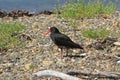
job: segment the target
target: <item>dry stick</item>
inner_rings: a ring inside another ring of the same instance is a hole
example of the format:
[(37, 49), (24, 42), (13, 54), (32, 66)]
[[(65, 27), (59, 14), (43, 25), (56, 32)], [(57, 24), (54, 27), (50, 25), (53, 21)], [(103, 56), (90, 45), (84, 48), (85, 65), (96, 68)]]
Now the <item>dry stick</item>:
[(82, 79), (68, 75), (64, 73), (56, 71), (50, 70), (42, 70), (44, 71), (40, 71), (38, 72), (33, 74), (32, 78), (29, 80), (35, 80), (36, 77), (48, 76), (52, 76), (60, 78), (64, 80), (82, 80)]
[(100, 71), (92, 72), (85, 70), (73, 70), (66, 73), (72, 75), (78, 74), (77, 75), (81, 74), (85, 75), (89, 76), (87, 75), (94, 76), (102, 77), (111, 78), (119, 78), (120, 80), (120, 73), (118, 72), (108, 72), (102, 71), (104, 72)]

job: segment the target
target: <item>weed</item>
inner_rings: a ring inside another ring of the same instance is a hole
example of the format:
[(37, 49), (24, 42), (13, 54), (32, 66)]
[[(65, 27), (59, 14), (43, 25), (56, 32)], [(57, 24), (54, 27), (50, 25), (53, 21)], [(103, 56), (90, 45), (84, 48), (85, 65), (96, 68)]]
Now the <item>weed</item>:
[(9, 48), (18, 46), (17, 45), (19, 40), (18, 37), (14, 36), (10, 36), (14, 33), (18, 33), (24, 29), (25, 29), (25, 26), (18, 24), (6, 24), (0, 23), (0, 48), (4, 47)]
[[(59, 13), (59, 17), (68, 18), (66, 19), (71, 18), (72, 19), (76, 19), (85, 18), (83, 17), (91, 18), (97, 16), (101, 14), (108, 14), (113, 13), (116, 9), (115, 5), (109, 1), (110, 2), (106, 5), (104, 5), (104, 1), (96, 0), (94, 2), (90, 2), (86, 3), (85, 0), (77, 0), (78, 1), (75, 0), (70, 0), (68, 4), (62, 7), (59, 7), (59, 9), (61, 13), (60, 15)], [(74, 2), (76, 1), (76, 3)]]
[(82, 33), (84, 37), (95, 39), (102, 39), (108, 37), (110, 33), (111, 32), (105, 29), (86, 29), (88, 30), (84, 30)]
[(33, 64), (29, 65), (30, 70), (31, 69), (34, 69), (35, 65)]

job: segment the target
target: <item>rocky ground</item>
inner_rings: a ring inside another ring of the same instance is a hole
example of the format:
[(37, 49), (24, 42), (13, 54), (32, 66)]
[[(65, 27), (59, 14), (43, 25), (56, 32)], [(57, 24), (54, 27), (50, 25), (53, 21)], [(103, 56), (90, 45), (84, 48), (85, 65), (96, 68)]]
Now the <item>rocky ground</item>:
[[(96, 17), (92, 19), (88, 19), (78, 20), (80, 23), (80, 25), (76, 27), (76, 32), (72, 29), (74, 28), (69, 25), (69, 20), (64, 19), (62, 18), (58, 18), (56, 14), (47, 15), (43, 14), (38, 15), (34, 15), (30, 17), (27, 16), (19, 17), (15, 19), (11, 17), (6, 16), (2, 18), (0, 18), (0, 22), (7, 23), (19, 23), (24, 25), (28, 27), (27, 28), (26, 30), (20, 33), (21, 34), (26, 36), (30, 38), (28, 39), (23, 36), (21, 41), (26, 43), (26, 46), (24, 46), (17, 48), (10, 49), (6, 52), (4, 52), (4, 51), (0, 53), (0, 80), (29, 80), (32, 73), (39, 72), (37, 71), (49, 69), (58, 71), (62, 72), (66, 72), (70, 70), (81, 70), (96, 71), (98, 70), (103, 71), (107, 71), (120, 72), (120, 63), (116, 62), (119, 61), (120, 53), (120, 47), (115, 45), (113, 45), (115, 41), (120, 42), (120, 36), (115, 36), (114, 32), (112, 38), (108, 38), (100, 42), (97, 41), (97, 40), (85, 38), (81, 33), (82, 30), (89, 28), (101, 28), (105, 27), (109, 30), (114, 31), (116, 32), (120, 30), (120, 12), (118, 11), (114, 14), (105, 16), (103, 15)], [(63, 59), (59, 59), (59, 52), (60, 52), (56, 45), (54, 45), (49, 36), (44, 36), (43, 33), (47, 30), (49, 26), (55, 26), (63, 33), (67, 35), (74, 41), (80, 44), (84, 47), (85, 51), (75, 50), (69, 50), (69, 56), (64, 57)], [(39, 80), (48, 80), (48, 76), (47, 78), (42, 78)], [(84, 52), (85, 56), (83, 57), (81, 56)], [(51, 80), (56, 79), (51, 77)], [(106, 47), (102, 47), (103, 49), (99, 47), (104, 46)]]

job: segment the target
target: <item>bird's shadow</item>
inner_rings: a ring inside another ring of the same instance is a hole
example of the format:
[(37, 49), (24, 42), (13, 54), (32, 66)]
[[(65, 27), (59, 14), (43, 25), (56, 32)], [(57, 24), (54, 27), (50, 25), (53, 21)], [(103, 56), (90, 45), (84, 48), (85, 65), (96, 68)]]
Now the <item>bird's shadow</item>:
[(75, 58), (84, 58), (86, 56), (76, 55), (64, 55), (63, 57)]

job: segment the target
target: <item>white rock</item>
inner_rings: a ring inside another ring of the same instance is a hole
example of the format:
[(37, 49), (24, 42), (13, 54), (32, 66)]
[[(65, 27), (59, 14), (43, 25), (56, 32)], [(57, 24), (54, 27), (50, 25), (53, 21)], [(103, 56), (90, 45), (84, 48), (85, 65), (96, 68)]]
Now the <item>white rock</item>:
[(116, 62), (118, 63), (116, 64), (120, 64), (120, 60)]
[(85, 57), (87, 54), (88, 53), (84, 53), (80, 54), (81, 57)]
[(120, 42), (114, 42), (113, 44), (117, 46), (120, 46)]

